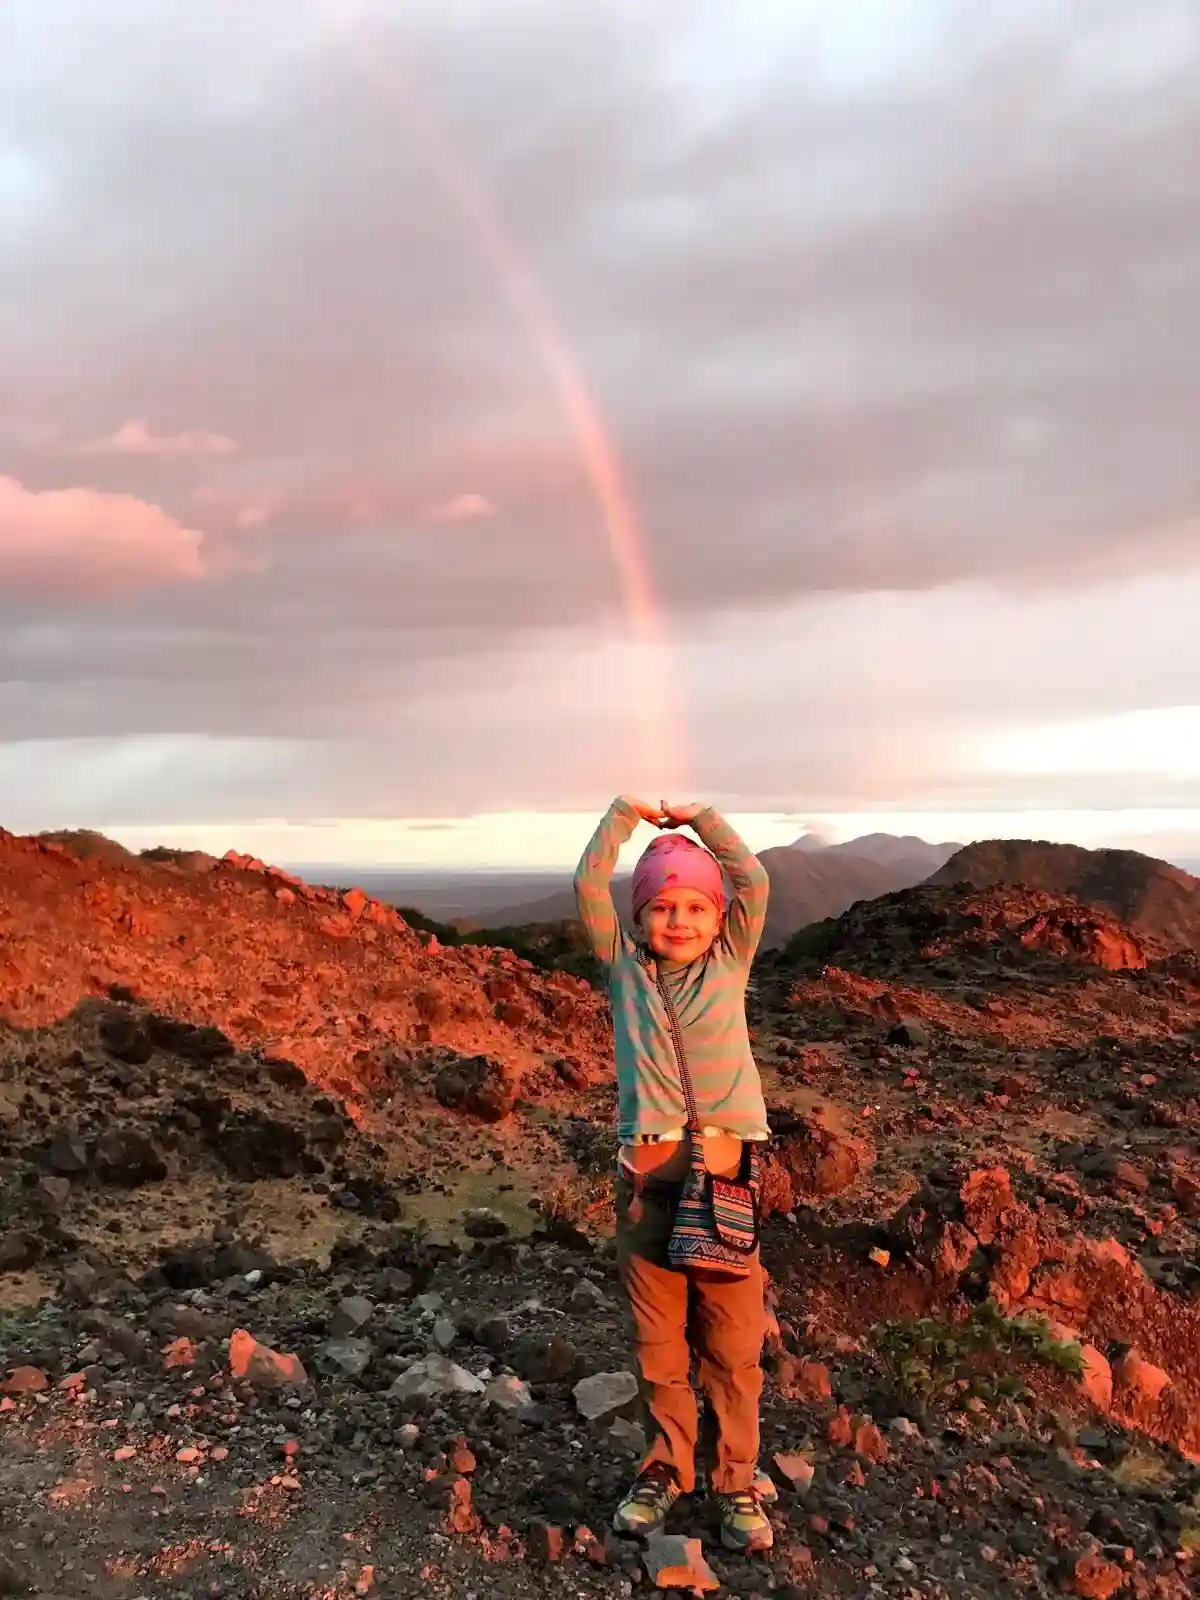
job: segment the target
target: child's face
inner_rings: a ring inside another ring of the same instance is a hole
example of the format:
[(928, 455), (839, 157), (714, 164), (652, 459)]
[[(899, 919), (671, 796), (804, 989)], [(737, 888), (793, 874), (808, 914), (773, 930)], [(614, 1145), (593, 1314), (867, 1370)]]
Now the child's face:
[(655, 955), (665, 960), (686, 964), (696, 960), (712, 946), (720, 929), (721, 914), (714, 902), (705, 895), (691, 888), (665, 889), (642, 908), (637, 919), (638, 929)]

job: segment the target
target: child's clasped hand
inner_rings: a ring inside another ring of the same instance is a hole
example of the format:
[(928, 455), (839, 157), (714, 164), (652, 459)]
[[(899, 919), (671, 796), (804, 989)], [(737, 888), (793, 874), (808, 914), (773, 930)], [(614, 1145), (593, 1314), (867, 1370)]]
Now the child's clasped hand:
[(664, 830), (690, 825), (704, 806), (701, 802), (671, 803), (661, 799), (658, 803), (648, 802), (626, 794), (620, 798), (650, 824)]

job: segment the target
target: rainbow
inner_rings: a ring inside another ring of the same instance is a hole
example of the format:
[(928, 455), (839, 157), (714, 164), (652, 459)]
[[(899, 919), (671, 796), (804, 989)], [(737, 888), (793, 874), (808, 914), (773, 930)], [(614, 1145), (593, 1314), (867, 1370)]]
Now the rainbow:
[[(656, 595), (646, 538), (611, 431), (586, 380), (581, 362), (530, 260), (479, 180), (473, 175), (411, 89), (389, 72), (389, 85), (415, 139), (454, 210), (501, 285), (528, 337), (572, 432), (616, 570), (632, 643), (627, 690), (631, 715), (638, 732), (638, 746), (632, 753), (629, 786), (654, 794), (681, 794), (687, 769), (685, 727), (664, 611)], [(377, 61), (360, 61), (361, 70), (378, 83), (381, 74)]]

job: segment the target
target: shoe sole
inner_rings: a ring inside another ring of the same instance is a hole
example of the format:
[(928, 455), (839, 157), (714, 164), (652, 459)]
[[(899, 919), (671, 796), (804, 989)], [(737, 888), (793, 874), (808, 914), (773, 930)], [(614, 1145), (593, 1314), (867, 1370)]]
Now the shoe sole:
[(672, 1511), (687, 1496), (681, 1495), (656, 1522), (639, 1522), (635, 1527), (626, 1526), (621, 1520), (619, 1512), (613, 1515), (612, 1524), (614, 1532), (625, 1537), (638, 1538), (652, 1537), (662, 1532)]
[(649, 1538), (661, 1533), (665, 1525), (665, 1518), (655, 1523), (643, 1523), (633, 1527), (626, 1526), (623, 1522), (614, 1516), (612, 1525), (614, 1532), (621, 1536), (629, 1538)]
[(722, 1527), (720, 1534), (720, 1542), (725, 1549), (744, 1554), (764, 1552), (773, 1548), (773, 1533), (769, 1531), (766, 1535), (751, 1536), (744, 1540)]

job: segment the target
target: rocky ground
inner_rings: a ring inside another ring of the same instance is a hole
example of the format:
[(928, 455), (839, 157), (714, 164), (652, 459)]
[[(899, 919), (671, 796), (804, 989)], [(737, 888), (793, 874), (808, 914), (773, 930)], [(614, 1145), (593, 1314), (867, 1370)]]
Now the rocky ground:
[(777, 1484), (775, 1551), (749, 1560), (720, 1551), (701, 1501), (678, 1508), (668, 1543), (645, 1551), (605, 1534), (612, 1504), (635, 1464), (639, 1436), (609, 1231), (612, 1091), (603, 1069), (603, 1004), (504, 957), (431, 951), (391, 915), (234, 863), (197, 874), (85, 863), (22, 840), (0, 846), (0, 1232), (0, 1594), (195, 1597), (644, 1595), (694, 1587), (752, 1596), (1192, 1596), (1200, 1579), (1200, 982), (1194, 957), (1125, 944), (1129, 931), (1038, 896), (917, 890), (854, 910), (756, 972), (751, 1015), (775, 1132), (764, 1239), (775, 1314), (764, 1409), (763, 1461)]

